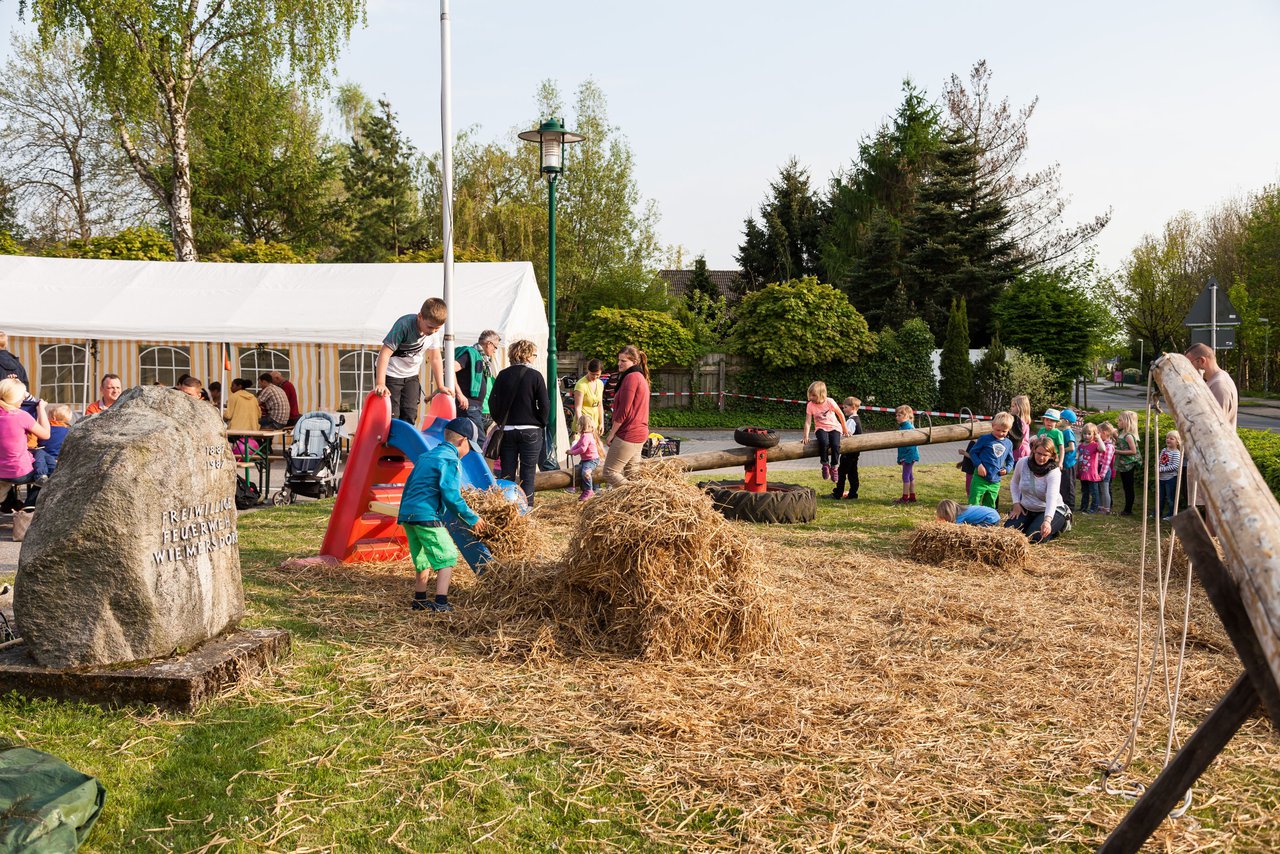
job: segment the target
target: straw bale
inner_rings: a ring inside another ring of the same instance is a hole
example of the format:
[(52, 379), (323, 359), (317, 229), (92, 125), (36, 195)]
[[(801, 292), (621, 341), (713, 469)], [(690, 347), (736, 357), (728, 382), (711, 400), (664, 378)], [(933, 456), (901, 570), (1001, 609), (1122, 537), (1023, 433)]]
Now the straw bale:
[(909, 541), (908, 553), (912, 558), (937, 565), (962, 567), (967, 564), (976, 564), (998, 570), (1018, 570), (1027, 568), (1030, 552), (1027, 537), (1017, 531), (1000, 527), (981, 527), (934, 521), (927, 521), (916, 528)]
[(709, 500), (671, 465), (641, 467), (634, 479), (593, 499), (584, 507), (568, 537), (569, 545), (561, 561), (545, 559), (537, 534), (523, 529), (535, 515), (501, 517), (497, 506), (487, 515), (474, 493), (467, 496), (475, 508), (502, 529), (489, 535), (496, 555), (490, 577), (476, 590), (458, 629), (477, 638), (492, 654), (542, 658), (570, 651), (618, 654), (653, 660), (731, 657), (778, 647), (780, 618), (764, 585), (765, 569), (760, 555), (743, 534), (712, 509)]

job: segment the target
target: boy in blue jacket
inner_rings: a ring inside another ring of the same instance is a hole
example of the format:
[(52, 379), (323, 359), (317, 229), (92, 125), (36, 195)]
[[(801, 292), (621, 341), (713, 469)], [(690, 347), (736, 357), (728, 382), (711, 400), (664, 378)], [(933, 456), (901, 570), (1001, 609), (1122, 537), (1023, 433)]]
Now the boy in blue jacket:
[(1075, 485), (1077, 457), (1077, 440), (1073, 429), (1078, 420), (1077, 416), (1070, 408), (1061, 410), (1061, 419), (1059, 426), (1063, 436), (1062, 461), (1062, 475), (1060, 485), (1060, 495), (1066, 506), (1070, 509), (1074, 509), (1076, 494)]
[(1000, 412), (993, 417), (991, 433), (977, 438), (969, 455), (975, 467), (968, 497), (968, 504), (997, 508), (1001, 477), (1013, 467), (1012, 444), (1007, 437), (1014, 421), (1009, 412)]
[[(406, 533), (417, 578), (411, 606), (413, 610), (448, 612), (454, 610), (448, 599), (448, 590), (459, 553), (445, 526), (445, 514), (451, 511), (480, 534), (487, 525), (463, 500), (460, 489), (461, 471), (460, 459), (471, 451), (471, 444), (479, 441), (478, 428), (469, 418), (456, 418), (445, 424), (444, 441), (417, 459), (403, 491), (398, 518)], [(437, 572), (434, 600), (427, 598), (428, 581), (431, 569)]]

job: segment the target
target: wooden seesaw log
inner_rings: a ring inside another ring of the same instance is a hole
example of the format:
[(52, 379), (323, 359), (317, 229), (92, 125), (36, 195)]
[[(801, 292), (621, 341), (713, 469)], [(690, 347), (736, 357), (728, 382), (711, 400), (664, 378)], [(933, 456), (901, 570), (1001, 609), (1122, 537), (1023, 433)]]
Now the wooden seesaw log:
[(1135, 854), (1220, 752), (1261, 702), (1275, 726), (1280, 727), (1280, 506), (1196, 369), (1182, 355), (1165, 354), (1150, 368), (1183, 438), (1184, 457), (1197, 481), (1197, 501), (1202, 501), (1225, 554), (1221, 561), (1203, 521), (1194, 506), (1175, 516), (1173, 523), (1193, 568), (1223, 624), (1245, 670), (1098, 850), (1100, 854)]
[[(972, 421), (959, 424), (937, 426), (927, 429), (867, 433), (843, 438), (840, 447), (841, 453), (848, 453), (969, 440), (990, 433), (991, 421)], [(743, 466), (754, 459), (755, 448), (736, 447), (729, 449), (670, 457), (653, 458), (633, 464), (637, 465), (672, 464), (686, 471), (701, 471), (734, 466)], [(805, 443), (797, 442), (781, 443), (768, 450), (768, 462), (776, 462), (815, 457), (819, 454), (816, 441)], [(537, 473), (535, 490), (565, 488), (571, 486), (571, 475), (566, 470)]]

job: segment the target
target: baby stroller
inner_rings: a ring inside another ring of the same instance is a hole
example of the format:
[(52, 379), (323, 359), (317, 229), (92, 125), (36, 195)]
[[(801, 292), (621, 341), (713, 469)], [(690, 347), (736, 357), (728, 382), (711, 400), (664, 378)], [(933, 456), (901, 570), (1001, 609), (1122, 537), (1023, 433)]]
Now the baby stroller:
[(330, 497), (336, 494), (338, 486), (337, 472), (341, 453), (341, 437), (340, 428), (345, 422), (345, 416), (339, 415), (336, 420), (328, 413), (316, 411), (304, 414), (293, 427), (293, 442), (284, 452), (286, 467), (285, 484), (272, 500), (278, 506), (294, 503), (299, 495), (312, 498)]

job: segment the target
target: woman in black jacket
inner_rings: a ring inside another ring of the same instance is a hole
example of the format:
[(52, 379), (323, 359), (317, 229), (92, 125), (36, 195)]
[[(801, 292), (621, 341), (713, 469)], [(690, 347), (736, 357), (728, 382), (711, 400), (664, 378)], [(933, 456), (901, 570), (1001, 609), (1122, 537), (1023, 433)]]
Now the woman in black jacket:
[(533, 505), (536, 473), (543, 451), (543, 441), (550, 405), (547, 385), (542, 374), (530, 366), (537, 354), (535, 345), (527, 340), (519, 340), (510, 345), (508, 352), (510, 365), (497, 374), (489, 400), (490, 415), (495, 419), (494, 432), (489, 441), (499, 443), (499, 456), (503, 478), (519, 482), (529, 504)]

